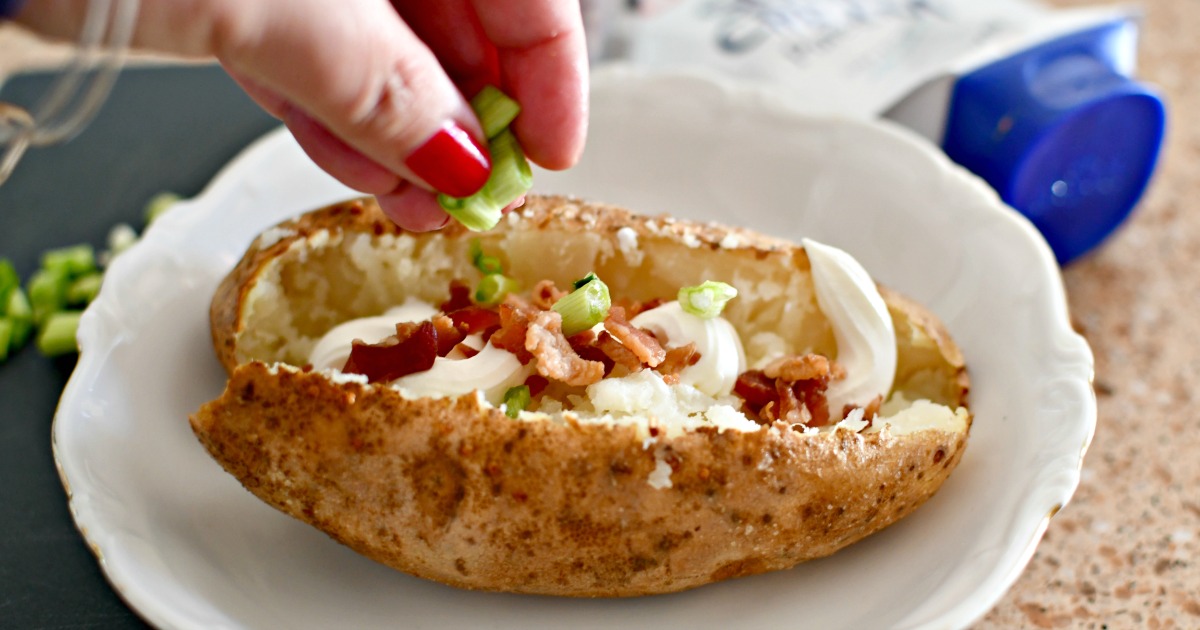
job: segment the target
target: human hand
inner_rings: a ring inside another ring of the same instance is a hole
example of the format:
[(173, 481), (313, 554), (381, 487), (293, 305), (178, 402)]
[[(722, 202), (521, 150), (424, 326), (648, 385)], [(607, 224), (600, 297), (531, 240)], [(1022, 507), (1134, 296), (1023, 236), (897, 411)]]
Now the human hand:
[[(313, 161), (348, 187), (377, 196), (384, 212), (403, 228), (420, 231), (441, 228), (450, 218), (437, 204), (434, 190), (463, 197), (481, 188), (491, 167), (478, 123), (463, 94), (470, 96), (487, 84), (497, 85), (523, 106), (512, 127), (530, 160), (546, 168), (561, 169), (574, 165), (583, 149), (587, 116), (587, 58), (578, 3), (559, 0), (348, 0), (142, 0), (132, 46), (183, 55), (215, 56), (256, 102), (284, 122)], [(72, 38), (80, 31), (88, 4), (78, 0), (29, 0), (16, 19), (46, 34)]]

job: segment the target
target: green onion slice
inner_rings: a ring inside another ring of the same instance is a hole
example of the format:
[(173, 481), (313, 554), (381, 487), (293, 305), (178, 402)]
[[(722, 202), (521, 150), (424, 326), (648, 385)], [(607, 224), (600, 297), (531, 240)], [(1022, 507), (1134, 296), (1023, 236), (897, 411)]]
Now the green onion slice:
[(519, 385), (508, 389), (505, 393), (502, 401), (505, 406), (505, 412), (508, 417), (516, 419), (521, 411), (528, 407), (531, 401), (531, 394), (528, 385)]
[(486, 275), (503, 273), (503, 268), (501, 262), (497, 257), (488, 255), (483, 252), (479, 239), (472, 239), (470, 243), (470, 255), (472, 260), (472, 264), (482, 273)]
[(507, 294), (518, 291), (521, 287), (517, 281), (502, 274), (494, 273), (483, 276), (475, 292), (474, 301), (479, 304), (486, 305), (492, 305), (499, 304)]
[(96, 259), (94, 250), (90, 244), (82, 244), (74, 246), (50, 250), (44, 253), (42, 257), (42, 268), (48, 270), (61, 270), (68, 278), (73, 278), (88, 274), (96, 270)]
[(93, 273), (77, 279), (70, 283), (66, 291), (66, 303), (73, 305), (87, 305), (98, 295), (103, 279), (103, 274), (99, 273)]
[(19, 289), (21, 285), (20, 278), (11, 262), (6, 259), (0, 258), (0, 315), (7, 313), (4, 309), (11, 292), (15, 289)]
[(688, 313), (704, 319), (710, 319), (719, 316), (728, 301), (737, 295), (737, 289), (727, 283), (716, 281), (707, 281), (699, 285), (684, 287), (679, 290), (677, 298), (682, 309)]
[(563, 334), (569, 336), (590, 328), (601, 322), (607, 317), (611, 304), (610, 294), (607, 285), (593, 273), (589, 274), (575, 283), (575, 290), (558, 300), (551, 308), (561, 314)]
[(78, 351), (76, 335), (82, 313), (78, 311), (62, 311), (52, 314), (42, 327), (37, 340), (37, 347), (44, 356), (53, 357), (73, 353)]
[(10, 340), (11, 346), (15, 349), (25, 344), (32, 329), (34, 318), (31, 305), (23, 290), (19, 287), (10, 291), (6, 304), (0, 304), (0, 311), (4, 312), (5, 317), (12, 323), (13, 328)]
[(18, 345), (13, 342), (15, 324), (12, 321), (4, 317), (0, 317), (0, 362), (6, 361), (11, 347), (14, 351)]
[(52, 314), (62, 310), (66, 302), (66, 293), (69, 281), (66, 271), (61, 267), (41, 269), (30, 278), (28, 286), (28, 296), (31, 303), (34, 319), (42, 323)]
[(486, 138), (491, 139), (510, 124), (520, 112), (520, 105), (494, 86), (487, 85), (471, 100), (471, 105), (480, 122)]

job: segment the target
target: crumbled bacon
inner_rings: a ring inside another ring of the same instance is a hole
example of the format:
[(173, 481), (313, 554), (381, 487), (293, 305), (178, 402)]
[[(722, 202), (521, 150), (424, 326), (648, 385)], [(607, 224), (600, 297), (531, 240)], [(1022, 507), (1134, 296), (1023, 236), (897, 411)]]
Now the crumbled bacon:
[(437, 333), (436, 338), (438, 348), (437, 352), (438, 356), (443, 357), (447, 356), (456, 346), (460, 344), (465, 336), (456, 326), (452, 319), (444, 315), (438, 314), (430, 320)]
[(525, 347), (528, 328), (534, 311), (526, 304), (510, 294), (498, 307), (499, 329), (490, 337), (490, 342), (498, 348), (506, 350), (516, 355), (522, 364), (528, 364), (534, 357)]
[(666, 352), (655, 336), (630, 324), (626, 319), (624, 308), (613, 305), (604, 321), (604, 328), (609, 333), (627, 349), (635, 355), (640, 362), (652, 367), (659, 365), (665, 358)]
[(625, 346), (605, 330), (600, 334), (595, 343), (595, 347), (599, 349), (603, 355), (615, 364), (622, 365), (630, 371), (636, 371), (642, 368), (642, 362), (634, 352)]
[(465, 343), (459, 343), (454, 348), (464, 359), (476, 356), (480, 351)]
[(500, 316), (496, 311), (480, 306), (472, 305), (446, 314), (454, 323), (455, 327), (465, 336), (482, 333), (486, 339), (489, 333), (500, 326)]
[(735, 382), (734, 392), (744, 400), (744, 410), (748, 415), (765, 423), (781, 420), (797, 425), (817, 427), (829, 424), (830, 416), (825, 392), (830, 377), (838, 371), (824, 356), (810, 355), (783, 358), (767, 366), (765, 370), (750, 370), (742, 373)]
[(776, 395), (774, 387), (774, 380), (768, 378), (761, 370), (748, 370), (739, 375), (735, 383), (734, 392), (744, 400), (748, 407), (756, 410), (762, 408), (773, 400)]
[(526, 378), (524, 384), (529, 388), (531, 398), (535, 398), (541, 394), (549, 384), (549, 380), (539, 374), (533, 374)]
[(430, 369), (438, 355), (438, 334), (433, 322), (427, 321), (420, 324), (404, 323), (397, 325), (397, 335), (376, 344), (367, 344), (357, 340), (352, 345), (351, 353), (342, 371), (346, 373), (366, 375), (370, 383), (391, 381), (406, 375)]
[(802, 356), (789, 356), (781, 357), (773, 361), (763, 369), (764, 374), (769, 378), (793, 382), (830, 376), (830, 363), (827, 357), (810, 353)]
[(539, 282), (535, 285), (532, 291), (531, 301), (534, 306), (540, 309), (545, 310), (550, 309), (553, 304), (563, 297), (569, 292), (558, 289), (553, 281), (547, 279)]
[(614, 306), (619, 306), (624, 309), (627, 318), (632, 319), (641, 313), (658, 307), (667, 302), (661, 298), (653, 298), (644, 302), (627, 298), (614, 298), (612, 302)]
[(457, 279), (451, 281), (449, 289), (449, 298), (438, 307), (442, 313), (450, 313), (473, 305), (471, 298), (471, 289), (465, 282)]
[(677, 383), (679, 374), (686, 368), (697, 363), (701, 357), (693, 341), (687, 344), (666, 350), (664, 359), (655, 369), (666, 377)]
[(561, 331), (562, 318), (556, 311), (539, 311), (532, 317), (527, 328), (525, 348), (536, 360), (536, 366), (538, 373), (547, 378), (563, 382), (573, 386), (582, 386), (594, 383), (603, 378), (605, 370), (604, 363), (580, 358)]

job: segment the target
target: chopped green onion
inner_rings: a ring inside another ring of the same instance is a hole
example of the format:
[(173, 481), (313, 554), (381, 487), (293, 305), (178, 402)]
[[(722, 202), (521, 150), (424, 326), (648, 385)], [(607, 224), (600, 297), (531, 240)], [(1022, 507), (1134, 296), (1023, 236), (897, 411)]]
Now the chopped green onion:
[(438, 199), (441, 207), (455, 219), (472, 231), (485, 231), (492, 228), (498, 223), (502, 213), (502, 207), (497, 207), (480, 192), (467, 198), (452, 198), (440, 193)]
[(489, 144), (493, 165), (493, 172), (484, 188), (488, 193), (489, 198), (502, 209), (526, 193), (532, 186), (532, 171), (520, 145), (511, 131), (505, 130), (496, 136)]
[(491, 139), (506, 128), (520, 112), (520, 105), (494, 86), (487, 85), (471, 100), (471, 105), (483, 128), (486, 138)]
[(496, 257), (484, 254), (479, 239), (472, 239), (470, 243), (470, 253), (473, 265), (482, 273), (486, 275), (491, 274), (498, 274), (503, 272), (503, 268), (500, 260)]
[(710, 319), (719, 316), (727, 302), (738, 294), (737, 289), (727, 283), (716, 281), (707, 281), (699, 285), (684, 287), (679, 290), (677, 298), (682, 309), (688, 313), (704, 319)]
[(66, 271), (60, 267), (54, 268), (44, 268), (35, 273), (30, 279), (28, 286), (28, 295), (32, 308), (34, 319), (40, 323), (44, 322), (49, 316), (63, 309), (66, 302), (66, 293), (69, 281)]
[(11, 262), (6, 259), (0, 258), (0, 314), (4, 314), (4, 307), (12, 290), (19, 289), (21, 284), (20, 278)]
[(6, 304), (0, 304), (0, 310), (12, 324), (13, 328), (10, 343), (14, 350), (25, 344), (32, 329), (34, 319), (31, 305), (23, 290), (18, 287), (10, 291)]
[(159, 218), (177, 202), (181, 200), (180, 196), (171, 192), (160, 192), (147, 202), (144, 213), (146, 225), (149, 225)]
[(532, 171), (518, 142), (510, 131), (505, 130), (496, 136), (489, 144), (492, 161), (492, 170), (488, 180), (481, 190), (466, 198), (454, 198), (443, 194), (438, 196), (439, 203), (449, 214), (469, 229), (476, 231), (489, 230), (498, 223), (504, 208), (526, 193), (532, 186)]
[(475, 303), (489, 305), (499, 304), (507, 294), (518, 291), (520, 287), (517, 281), (501, 274), (496, 273), (486, 275), (481, 279), (475, 293)]
[(73, 353), (78, 351), (76, 335), (82, 313), (78, 311), (61, 311), (50, 316), (41, 329), (37, 341), (38, 350), (45, 356), (52, 357)]
[(516, 419), (521, 411), (528, 407), (531, 401), (531, 394), (528, 385), (519, 385), (508, 389), (503, 396), (503, 403), (505, 407), (505, 412), (508, 417)]
[(611, 304), (608, 286), (593, 273), (589, 274), (575, 283), (576, 289), (556, 302), (550, 307), (562, 316), (562, 328), (565, 335), (569, 336), (590, 328), (601, 322), (607, 317)]
[(0, 362), (6, 361), (11, 347), (14, 351), (18, 345), (13, 343), (14, 331), (15, 326), (12, 321), (4, 317), (0, 317)]
[(74, 278), (87, 274), (96, 270), (96, 259), (94, 251), (90, 244), (81, 244), (74, 246), (50, 250), (42, 255), (42, 268), (48, 270), (62, 270), (68, 278)]
[(93, 273), (74, 280), (68, 287), (66, 293), (66, 303), (73, 305), (85, 305), (90, 303), (100, 291), (101, 285), (103, 278), (103, 274), (99, 273)]
[(494, 227), (502, 215), (502, 210), (528, 192), (532, 185), (532, 171), (521, 147), (508, 127), (520, 110), (519, 105), (494, 87), (488, 86), (473, 99), (472, 104), (488, 138), (492, 165), (490, 176), (482, 189), (467, 198), (454, 198), (443, 194), (438, 196), (440, 206), (462, 224), (473, 231), (484, 231)]

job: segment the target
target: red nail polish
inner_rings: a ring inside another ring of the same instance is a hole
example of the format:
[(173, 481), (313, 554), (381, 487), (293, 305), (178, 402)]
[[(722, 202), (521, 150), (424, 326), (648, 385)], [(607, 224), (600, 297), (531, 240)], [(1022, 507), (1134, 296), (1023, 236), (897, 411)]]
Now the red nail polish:
[(471, 135), (455, 122), (448, 121), (422, 145), (410, 154), (404, 163), (414, 173), (439, 192), (455, 197), (466, 197), (478, 191), (487, 182), (491, 166), (487, 150), (478, 144)]

